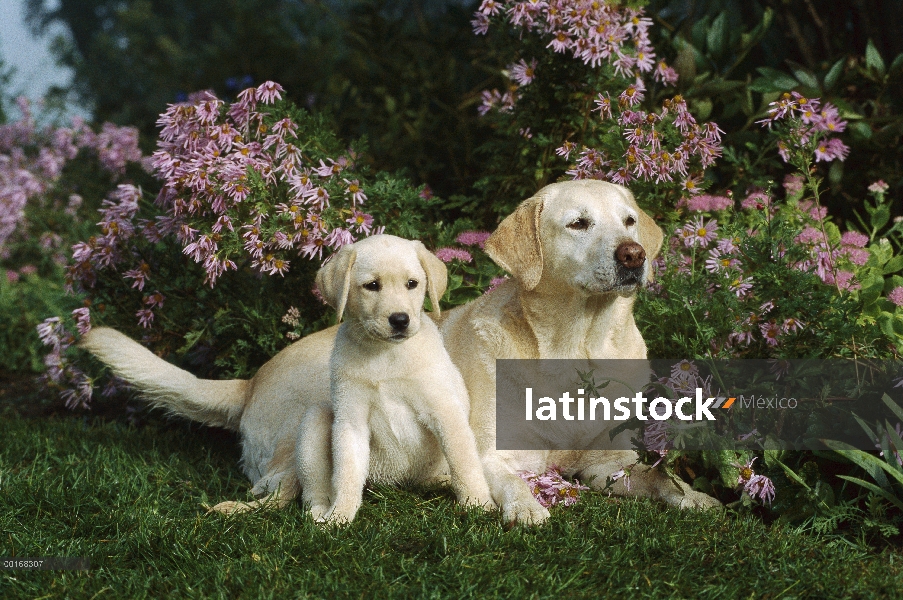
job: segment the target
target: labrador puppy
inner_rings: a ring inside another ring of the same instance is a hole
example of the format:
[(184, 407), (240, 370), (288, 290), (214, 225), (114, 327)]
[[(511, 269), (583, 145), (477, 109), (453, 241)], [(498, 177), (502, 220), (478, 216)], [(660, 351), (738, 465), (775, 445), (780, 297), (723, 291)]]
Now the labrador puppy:
[(298, 471), (303, 499), (315, 520), (342, 523), (352, 522), (361, 504), (365, 482), (389, 483), (437, 481), (450, 471), (450, 483), (460, 503), (488, 507), (494, 507), (478, 456), (474, 436), (468, 424), (469, 404), (465, 383), (445, 350), (437, 325), (422, 311), (426, 289), (435, 308), (447, 284), (446, 266), (420, 243), (389, 235), (377, 235), (344, 247), (318, 271), (317, 285), (327, 302), (349, 318), (338, 328), (329, 366), (331, 403), (312, 406), (302, 420), (297, 451)]
[[(487, 242), (487, 252), (514, 277), (480, 299), (446, 312), (439, 326), (450, 356), (464, 378), (471, 400), (470, 422), (491, 493), (507, 521), (540, 524), (550, 513), (534, 499), (516, 470), (540, 471), (553, 464), (602, 486), (607, 476), (637, 460), (636, 452), (569, 452), (495, 451), (495, 359), (500, 358), (646, 358), (646, 347), (631, 314), (636, 291), (649, 276), (649, 263), (660, 250), (663, 235), (652, 219), (640, 210), (626, 187), (597, 181), (575, 181), (547, 185), (505, 219)], [(131, 339), (109, 328), (93, 328), (80, 343), (155, 404), (195, 421), (240, 431), (243, 471), (253, 483), (252, 494), (262, 497), (255, 506), (282, 507), (300, 493), (296, 448), (301, 421), (309, 407), (329, 404), (329, 360), (334, 348), (338, 327), (330, 327), (293, 343), (264, 364), (251, 380), (204, 381), (164, 361)], [(656, 470), (634, 469), (630, 489), (615, 483), (614, 493), (654, 497), (676, 506), (701, 508), (719, 505), (717, 501)], [(248, 508), (244, 503), (229, 501), (215, 505), (214, 510), (227, 513)]]

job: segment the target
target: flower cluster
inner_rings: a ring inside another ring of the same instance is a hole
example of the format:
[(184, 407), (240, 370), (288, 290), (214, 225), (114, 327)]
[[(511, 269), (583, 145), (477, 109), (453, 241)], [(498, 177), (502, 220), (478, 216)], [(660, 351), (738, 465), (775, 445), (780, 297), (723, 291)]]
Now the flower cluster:
[[(77, 156), (82, 149), (95, 153), (102, 167), (116, 176), (124, 174), (127, 163), (143, 161), (138, 144), (138, 131), (132, 127), (120, 127), (104, 122), (100, 133), (95, 133), (79, 118), (74, 118), (70, 127), (38, 126), (27, 98), (18, 98), (17, 103), (21, 115), (19, 119), (0, 126), (0, 258), (9, 253), (8, 245), (14, 233), (23, 229), (26, 207), (29, 202), (48, 202), (48, 192), (52, 190), (58, 181), (66, 164)], [(64, 210), (73, 218), (82, 198), (72, 197)], [(46, 232), (41, 244), (48, 247), (54, 246), (53, 232)]]
[(817, 98), (809, 99), (796, 92), (783, 93), (779, 99), (769, 105), (768, 117), (757, 122), (770, 128), (776, 124), (784, 124), (784, 130), (778, 145), (779, 153), (785, 162), (791, 162), (791, 152), (798, 150), (808, 153), (813, 153), (815, 162), (839, 160), (843, 161), (849, 153), (849, 148), (839, 138), (829, 136), (835, 133), (840, 133), (845, 130), (847, 122), (841, 119), (837, 108), (826, 102), (823, 106)]
[[(656, 61), (656, 54), (647, 34), (653, 21), (646, 17), (641, 9), (624, 8), (613, 3), (590, 0), (509, 1), (483, 0), (472, 22), (476, 34), (484, 34), (488, 32), (493, 16), (501, 24), (506, 23), (519, 32), (536, 32), (549, 41), (546, 46), (556, 53), (566, 53), (594, 68), (604, 63), (612, 65), (616, 73), (623, 76), (652, 73), (656, 80), (672, 85), (677, 82), (677, 73), (663, 61)], [(535, 75), (536, 62), (526, 63), (523, 59), (508, 68), (510, 78), (522, 86), (530, 83)]]
[[(42, 378), (45, 385), (60, 392), (60, 397), (64, 399), (68, 408), (87, 407), (92, 397), (93, 391), (92, 381), (83, 371), (72, 365), (65, 351), (75, 343), (75, 336), (65, 328), (59, 317), (52, 317), (45, 320), (36, 328), (42, 343), (49, 347), (50, 351), (44, 358), (46, 371)], [(88, 308), (80, 308), (72, 312), (81, 335), (90, 329), (90, 316)]]
[[(183, 245), (183, 252), (206, 269), (206, 283), (212, 287), (226, 271), (237, 269), (243, 259), (258, 273), (283, 275), (290, 267), (291, 255), (322, 260), (325, 251), (356, 241), (357, 237), (381, 231), (374, 224), (372, 216), (358, 209), (368, 198), (355, 172), (355, 155), (350, 150), (342, 156), (313, 158), (298, 136), (299, 123), (274, 109), (284, 90), (279, 84), (269, 81), (240, 93), (236, 102), (228, 105), (208, 91), (193, 95), (186, 103), (170, 105), (157, 122), (161, 129), (158, 150), (153, 154), (153, 169), (163, 184), (155, 203), (166, 212), (151, 222), (140, 222), (135, 226), (151, 243), (171, 234)], [(142, 264), (128, 272), (138, 286), (152, 276)]]
[(738, 481), (737, 486), (742, 488), (743, 492), (752, 498), (756, 498), (761, 502), (767, 502), (771, 504), (775, 496), (775, 490), (772, 480), (766, 476), (755, 474), (752, 467), (757, 457), (753, 457), (744, 464), (733, 464), (733, 466), (738, 469)]
[(576, 480), (572, 483), (563, 478), (558, 468), (552, 467), (541, 475), (530, 471), (521, 471), (517, 473), (528, 485), (531, 492), (541, 505), (547, 508), (560, 504), (564, 506), (574, 505), (579, 499), (579, 492), (590, 489)]
[[(650, 181), (657, 183), (679, 181), (683, 193), (691, 196), (700, 193), (702, 180), (701, 171), (710, 166), (721, 154), (721, 136), (724, 132), (713, 122), (700, 125), (689, 111), (685, 100), (679, 95), (664, 101), (660, 112), (649, 112), (633, 108), (642, 98), (642, 87), (639, 79), (636, 85), (630, 85), (617, 103), (600, 93), (595, 103), (603, 121), (610, 121), (622, 135), (617, 154), (590, 147), (583, 147), (574, 167), (566, 173), (575, 179), (603, 179), (625, 185), (635, 180)], [(567, 158), (575, 146), (566, 142), (555, 152)]]

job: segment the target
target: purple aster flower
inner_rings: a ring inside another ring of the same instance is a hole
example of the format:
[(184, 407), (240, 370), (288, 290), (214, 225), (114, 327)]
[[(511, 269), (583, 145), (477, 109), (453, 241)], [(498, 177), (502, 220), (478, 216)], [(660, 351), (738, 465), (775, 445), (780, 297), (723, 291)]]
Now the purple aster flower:
[(903, 306), (903, 286), (898, 286), (889, 292), (887, 296), (888, 300), (897, 306)]
[(751, 498), (758, 498), (762, 503), (767, 502), (771, 504), (775, 496), (775, 489), (772, 481), (767, 477), (763, 475), (754, 475), (744, 486), (744, 490)]
[(480, 247), (481, 249), (485, 247), (486, 240), (492, 235), (488, 232), (476, 231), (466, 231), (459, 234), (456, 238), (456, 242), (463, 245)]
[(461, 249), (446, 247), (436, 250), (434, 253), (439, 259), (446, 263), (450, 263), (454, 260), (459, 260), (463, 262), (468, 263), (472, 261), (472, 256), (468, 251)]

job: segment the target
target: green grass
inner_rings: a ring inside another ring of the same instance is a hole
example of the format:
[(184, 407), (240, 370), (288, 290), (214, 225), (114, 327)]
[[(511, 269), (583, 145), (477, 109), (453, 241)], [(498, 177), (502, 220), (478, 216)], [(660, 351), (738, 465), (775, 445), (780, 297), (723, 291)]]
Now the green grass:
[(118, 419), (80, 416), (59, 411), (48, 415), (0, 395), (0, 557), (87, 556), (93, 561), (90, 572), (0, 572), (0, 598), (327, 597), (487, 597), (510, 598), (545, 597), (815, 598), (836, 597), (866, 598), (903, 596), (903, 552), (866, 550), (839, 539), (823, 539), (787, 526), (765, 525), (754, 515), (686, 513), (644, 500), (622, 500), (588, 492), (576, 507), (552, 510), (552, 520), (542, 528), (505, 528), (496, 513), (464, 512), (442, 490), (369, 490), (358, 518), (349, 528), (324, 530), (312, 523), (297, 503), (286, 510), (229, 517), (205, 514), (201, 504), (248, 497), (249, 486), (238, 469), (238, 440), (232, 435), (145, 413), (138, 428)]

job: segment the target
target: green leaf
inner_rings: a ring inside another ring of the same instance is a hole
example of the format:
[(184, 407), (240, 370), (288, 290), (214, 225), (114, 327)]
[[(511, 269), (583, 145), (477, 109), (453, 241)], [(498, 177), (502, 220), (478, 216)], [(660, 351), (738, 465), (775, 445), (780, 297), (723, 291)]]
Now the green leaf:
[(824, 81), (824, 88), (826, 91), (834, 88), (843, 72), (843, 68), (845, 59), (841, 57), (831, 68), (825, 76)]
[(903, 267), (903, 255), (897, 255), (890, 259), (884, 266), (882, 270), (883, 274), (886, 275), (900, 271)]
[(819, 89), (819, 84), (817, 78), (807, 69), (800, 68), (794, 70), (794, 75), (799, 83), (809, 88)]
[(883, 481), (887, 482), (884, 472), (891, 475), (898, 482), (903, 485), (903, 471), (896, 469), (879, 458), (867, 452), (857, 449), (850, 445), (843, 442), (832, 440), (821, 440), (824, 444), (839, 454), (863, 468), (867, 473), (881, 485)]
[(716, 17), (707, 33), (706, 39), (709, 52), (713, 57), (720, 57), (724, 53), (726, 45), (726, 12), (722, 12)]
[(875, 72), (878, 76), (883, 78), (886, 73), (886, 68), (885, 63), (879, 52), (870, 38), (866, 48), (866, 64), (869, 69)]
[(889, 71), (890, 74), (893, 75), (903, 70), (903, 53), (896, 56), (891, 65)]
[(791, 469), (782, 462), (778, 460), (777, 463), (784, 471), (787, 476), (792, 480), (804, 487), (807, 491), (811, 490), (810, 486)]
[(876, 231), (882, 228), (890, 221), (890, 208), (886, 205), (882, 205), (877, 207), (871, 215), (871, 225)]
[(843, 475), (838, 475), (839, 478), (852, 482), (878, 495), (903, 510), (903, 501), (902, 501), (890, 492), (879, 487), (874, 484), (855, 477)]
[(900, 420), (903, 421), (903, 409), (897, 404), (885, 393), (882, 398), (885, 403)]
[(768, 67), (760, 67), (756, 70), (763, 76), (758, 78), (750, 85), (750, 89), (761, 93), (789, 91), (799, 86), (799, 82), (793, 77), (779, 70)]

